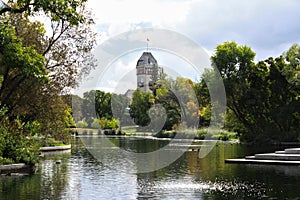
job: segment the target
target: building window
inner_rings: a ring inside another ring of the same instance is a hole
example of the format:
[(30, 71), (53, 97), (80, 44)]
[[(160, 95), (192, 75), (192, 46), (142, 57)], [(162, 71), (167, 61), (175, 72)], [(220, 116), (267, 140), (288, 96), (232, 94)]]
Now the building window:
[(152, 74), (152, 68), (146, 68), (146, 74), (148, 75)]
[(144, 74), (145, 72), (145, 71), (144, 67), (139, 67), (141, 68), (137, 68), (137, 74)]

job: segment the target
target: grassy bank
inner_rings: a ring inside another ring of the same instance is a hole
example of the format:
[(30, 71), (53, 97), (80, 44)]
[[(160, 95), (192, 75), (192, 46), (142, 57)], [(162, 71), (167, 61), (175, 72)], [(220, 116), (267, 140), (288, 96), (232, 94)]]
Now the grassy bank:
[(154, 135), (155, 137), (164, 138), (173, 138), (177, 135), (175, 134), (180, 134), (180, 138), (192, 138), (202, 140), (206, 139), (207, 140), (220, 140), (225, 141), (234, 140), (238, 140), (239, 138), (237, 133), (225, 130), (219, 129), (221, 130), (209, 130), (206, 128), (200, 128), (202, 129), (193, 130), (189, 129), (182, 131), (162, 131)]
[(187, 129), (183, 131), (161, 131), (157, 133), (153, 134), (152, 132), (139, 130), (138, 126), (128, 126), (126, 127), (122, 127), (120, 135), (120, 130), (111, 130), (109, 133), (105, 134), (105, 130), (96, 129), (82, 128), (76, 128), (76, 130), (77, 134), (82, 135), (97, 135), (101, 134), (110, 135), (116, 135), (137, 136), (153, 136), (159, 138), (173, 138), (177, 135), (175, 134), (180, 134), (179, 138), (186, 138), (203, 140), (205, 139), (220, 140), (224, 141), (237, 140), (239, 139), (238, 135), (236, 132), (232, 132), (225, 130), (221, 129), (217, 130), (217, 129), (213, 130), (205, 128), (197, 129), (198, 130)]

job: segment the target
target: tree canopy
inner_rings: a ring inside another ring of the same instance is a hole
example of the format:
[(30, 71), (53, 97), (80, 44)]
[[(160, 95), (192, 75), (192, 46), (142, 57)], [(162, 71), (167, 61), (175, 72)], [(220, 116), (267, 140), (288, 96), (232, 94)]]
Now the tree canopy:
[(24, 13), (27, 15), (34, 15), (40, 12), (45, 14), (50, 15), (53, 20), (58, 21), (63, 20), (68, 22), (73, 25), (77, 25), (84, 21), (84, 16), (78, 11), (88, 0), (63, 0), (65, 1), (59, 0), (9, 0), (6, 7), (0, 10), (0, 15), (4, 13), (14, 13), (12, 14), (20, 13)]
[[(0, 110), (5, 110), (5, 115), (1, 115), (2, 120), (21, 120), (25, 123), (30, 122), (38, 122), (35, 124), (42, 124), (40, 134), (45, 135), (51, 135), (60, 139), (64, 129), (72, 124), (71, 115), (71, 111), (64, 97), (71, 88), (75, 87), (80, 79), (94, 67), (95, 61), (91, 52), (96, 44), (96, 35), (92, 29), (93, 21), (90, 13), (85, 8), (85, 1), (29, 1), (8, 1), (8, 6), (1, 10), (0, 19)], [(41, 16), (48, 20), (46, 27), (41, 21), (37, 21), (36, 16)]]
[(247, 130), (243, 134), (243, 138), (247, 141), (263, 141), (267, 142), (276, 141), (296, 141), (300, 134), (296, 131), (300, 127), (299, 120), (299, 89), (297, 92), (297, 86), (298, 82), (297, 77), (297, 63), (295, 58), (300, 55), (297, 49), (297, 45), (293, 45), (286, 54), (286, 59), (283, 55), (276, 58), (271, 57), (265, 60), (254, 63), (254, 58), (255, 54), (250, 47), (244, 46), (240, 46), (235, 42), (227, 42), (217, 46), (215, 53), (211, 58), (214, 65), (220, 72), (224, 82), (227, 98), (227, 105), (237, 119)]

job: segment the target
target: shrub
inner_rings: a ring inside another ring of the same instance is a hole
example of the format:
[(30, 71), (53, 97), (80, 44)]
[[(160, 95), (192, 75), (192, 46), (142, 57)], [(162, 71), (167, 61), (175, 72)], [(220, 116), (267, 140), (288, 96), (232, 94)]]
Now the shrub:
[(100, 127), (103, 129), (117, 129), (119, 126), (119, 122), (118, 120), (114, 118), (110, 120), (105, 118), (101, 118), (99, 121)]
[(0, 125), (0, 164), (24, 163), (27, 164), (35, 164), (38, 160), (39, 148), (39, 144), (33, 137), (27, 136), (23, 133), (27, 133), (31, 131), (26, 128), (28, 128), (25, 123), (20, 123), (20, 120), (16, 120), (11, 123), (7, 123), (5, 122)]
[(88, 123), (83, 121), (78, 121), (76, 125), (77, 128), (87, 128), (88, 127)]
[(100, 120), (95, 118), (92, 123), (91, 126), (92, 128), (96, 129), (100, 129), (101, 128), (100, 124)]

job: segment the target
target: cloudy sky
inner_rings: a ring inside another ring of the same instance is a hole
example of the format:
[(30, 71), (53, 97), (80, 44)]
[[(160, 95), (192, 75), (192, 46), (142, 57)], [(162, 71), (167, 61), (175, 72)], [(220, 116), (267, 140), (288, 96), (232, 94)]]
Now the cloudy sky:
[(97, 24), (97, 28), (102, 34), (103, 40), (107, 39), (123, 32), (139, 28), (161, 28), (176, 31), (189, 37), (200, 45), (211, 51), (219, 44), (229, 40), (234, 40), (241, 44), (248, 44), (257, 54), (258, 59), (263, 59), (269, 56), (275, 56), (283, 52), (293, 43), (299, 42), (300, 38), (300, 24), (298, 21), (300, 18), (300, 1), (296, 0), (246, 0), (242, 1), (234, 0), (149, 0), (111, 0), (107, 1), (101, 0), (89, 0), (89, 4), (94, 11)]
[[(300, 42), (300, 24), (298, 21), (300, 18), (300, 0), (246, 0), (242, 1), (234, 0), (141, 0), (89, 0), (89, 5), (92, 9), (94, 13), (96, 21), (96, 29), (100, 34), (100, 45), (124, 32), (138, 30), (144, 28), (164, 29), (176, 32), (185, 36), (196, 43), (210, 54), (212, 54), (215, 47), (223, 42), (235, 40), (239, 44), (245, 44), (251, 47), (256, 53), (256, 60), (266, 59), (270, 56), (278, 56), (288, 49), (292, 44)], [(119, 60), (115, 60), (113, 65), (117, 65), (119, 69), (114, 71), (115, 76), (125, 68), (134, 69), (137, 60), (142, 51), (141, 51)], [(163, 65), (169, 65), (174, 62), (175, 58), (170, 58), (170, 60), (165, 59), (165, 63), (160, 63)], [(157, 52), (158, 62), (167, 55), (162, 56)], [(154, 38), (150, 38), (149, 46), (155, 43)], [(145, 49), (146, 47), (146, 38), (150, 36), (145, 36)]]

